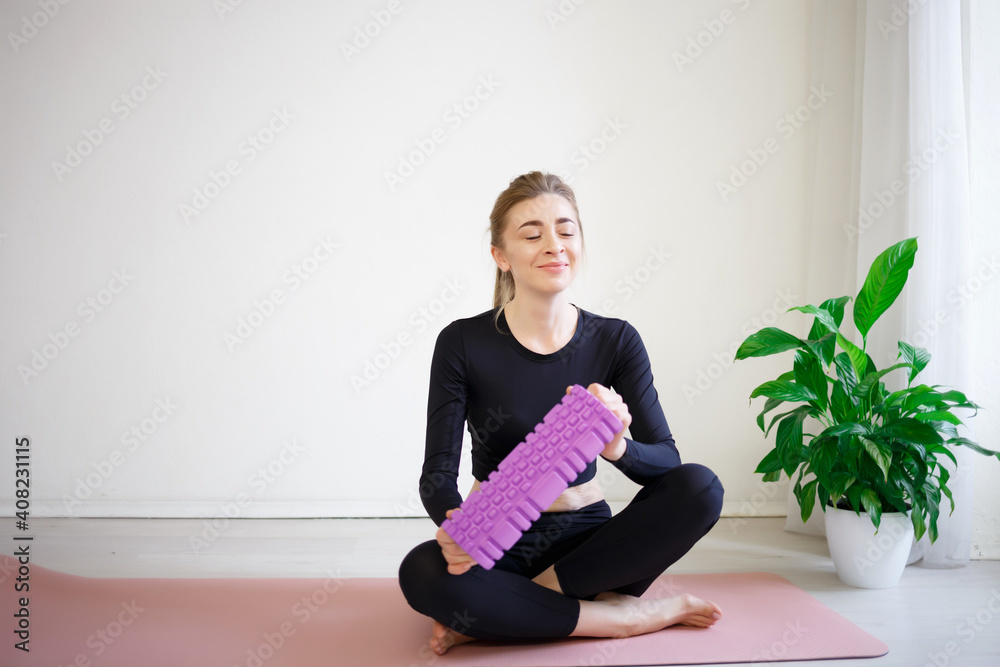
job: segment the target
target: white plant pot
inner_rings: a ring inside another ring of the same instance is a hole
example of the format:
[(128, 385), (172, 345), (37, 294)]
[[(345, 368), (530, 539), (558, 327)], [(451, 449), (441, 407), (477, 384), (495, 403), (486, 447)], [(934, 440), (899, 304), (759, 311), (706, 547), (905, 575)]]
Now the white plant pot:
[(906, 565), (913, 541), (914, 532), (910, 519), (905, 513), (883, 513), (877, 535), (868, 513), (857, 514), (853, 511), (827, 507), (824, 512), (827, 541), (838, 576), (843, 583), (856, 587), (875, 589), (896, 587)]

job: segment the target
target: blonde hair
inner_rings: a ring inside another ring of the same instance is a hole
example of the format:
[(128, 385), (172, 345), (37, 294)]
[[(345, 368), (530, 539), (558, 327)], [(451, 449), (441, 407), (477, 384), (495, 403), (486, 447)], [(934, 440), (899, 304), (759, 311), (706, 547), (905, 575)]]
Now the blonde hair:
[[(583, 232), (574, 191), (557, 175), (535, 171), (515, 177), (506, 189), (498, 196), (490, 216), (490, 244), (503, 251), (503, 235), (507, 224), (506, 216), (510, 209), (517, 204), (544, 194), (551, 194), (561, 196), (571, 204), (577, 216), (577, 222), (582, 248), (583, 240)], [(497, 321), (505, 306), (515, 297), (515, 286), (512, 273), (503, 271), (497, 265), (494, 291), (493, 306), (496, 310), (494, 320)]]

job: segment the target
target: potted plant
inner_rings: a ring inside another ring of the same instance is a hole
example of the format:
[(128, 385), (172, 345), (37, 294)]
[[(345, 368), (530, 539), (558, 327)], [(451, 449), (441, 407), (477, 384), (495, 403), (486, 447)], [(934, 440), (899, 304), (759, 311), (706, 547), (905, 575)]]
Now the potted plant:
[[(803, 522), (808, 519), (818, 498), (825, 515), (828, 540), (839, 578), (850, 585), (880, 589), (898, 584), (912, 541), (928, 532), (932, 542), (936, 540), (942, 493), (955, 508), (948, 485), (949, 475), (939, 456), (956, 461), (948, 445), (958, 445), (1000, 459), (1000, 455), (957, 433), (962, 422), (953, 410), (979, 408), (960, 391), (913, 382), (931, 359), (927, 350), (899, 341), (897, 363), (880, 371), (865, 350), (869, 331), (902, 291), (918, 247), (913, 237), (893, 245), (875, 259), (853, 306), (853, 320), (862, 342), (855, 344), (840, 330), (849, 296), (831, 299), (819, 304), (790, 308), (814, 316), (806, 340), (772, 326), (746, 337), (734, 357), (738, 360), (795, 350), (792, 370), (756, 387), (749, 398), (764, 397), (766, 401), (756, 421), (766, 437), (777, 423), (774, 445), (756, 467), (766, 481), (779, 481), (782, 472), (792, 479)], [(895, 371), (906, 375), (906, 387), (888, 391), (882, 378)], [(767, 414), (783, 405), (792, 409), (773, 415), (765, 429)], [(858, 532), (854, 538), (841, 533), (852, 527)]]

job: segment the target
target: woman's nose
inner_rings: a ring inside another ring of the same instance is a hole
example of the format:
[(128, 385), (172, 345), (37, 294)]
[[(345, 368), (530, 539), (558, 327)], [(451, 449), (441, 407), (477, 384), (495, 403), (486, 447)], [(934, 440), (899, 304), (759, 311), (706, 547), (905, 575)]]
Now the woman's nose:
[(547, 251), (558, 254), (565, 250), (565, 245), (562, 239), (557, 235), (553, 235), (549, 237), (547, 246)]

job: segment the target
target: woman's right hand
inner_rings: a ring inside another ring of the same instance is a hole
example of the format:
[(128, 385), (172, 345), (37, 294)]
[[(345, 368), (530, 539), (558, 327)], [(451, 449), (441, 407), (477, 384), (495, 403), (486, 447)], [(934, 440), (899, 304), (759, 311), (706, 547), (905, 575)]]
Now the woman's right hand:
[[(441, 547), (443, 555), (448, 565), (448, 572), (455, 575), (462, 574), (468, 571), (477, 562), (442, 528), (438, 528), (435, 538)], [(450, 519), (452, 515), (458, 508), (454, 508), (446, 513), (446, 518)]]

